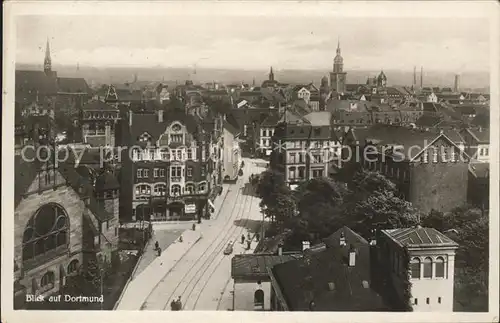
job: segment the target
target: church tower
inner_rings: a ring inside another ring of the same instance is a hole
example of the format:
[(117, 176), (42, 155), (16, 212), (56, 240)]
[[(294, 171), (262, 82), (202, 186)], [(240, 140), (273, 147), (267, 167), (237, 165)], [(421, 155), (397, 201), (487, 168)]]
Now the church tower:
[(272, 65), (270, 68), (269, 79), (269, 81), (274, 81), (274, 75)]
[(51, 63), (50, 48), (49, 41), (47, 37), (46, 49), (44, 63), (44, 71), (46, 75), (52, 74), (51, 73), (52, 71), (51, 67)]
[(340, 94), (345, 92), (346, 75), (347, 73), (343, 71), (343, 59), (341, 53), (340, 42), (338, 42), (338, 46), (336, 51), (336, 55), (334, 59), (333, 70), (330, 74), (330, 86), (331, 90), (336, 92)]

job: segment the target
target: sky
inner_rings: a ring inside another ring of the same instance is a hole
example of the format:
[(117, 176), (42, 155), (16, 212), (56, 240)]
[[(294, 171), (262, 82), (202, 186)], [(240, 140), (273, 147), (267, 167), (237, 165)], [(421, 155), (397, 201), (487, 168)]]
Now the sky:
[(56, 65), (74, 65), (100, 67), (110, 66), (123, 67), (181, 67), (250, 69), (266, 69), (270, 66), (280, 69), (331, 69), (337, 45), (340, 41), (345, 70), (413, 70), (413, 66), (423, 66), (427, 70), (462, 72), (471, 71), (487, 71), (489, 67), (489, 22), (476, 18), (417, 18), (363, 17), (293, 16), (278, 16), (180, 15), (158, 16), (90, 16), (38, 15), (18, 16), (16, 26), (16, 63), (39, 64), (43, 62), (46, 40), (50, 40), (52, 63)]

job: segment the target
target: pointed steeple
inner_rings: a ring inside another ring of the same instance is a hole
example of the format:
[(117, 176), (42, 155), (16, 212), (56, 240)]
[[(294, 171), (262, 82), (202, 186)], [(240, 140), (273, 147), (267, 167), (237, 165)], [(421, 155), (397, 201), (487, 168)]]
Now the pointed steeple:
[(337, 55), (341, 55), (340, 40), (340, 38), (338, 38), (338, 44), (336, 52)]
[(44, 63), (44, 71), (47, 75), (48, 74), (51, 72), (51, 62), (50, 49), (49, 40), (47, 37), (46, 48)]
[(269, 78), (270, 81), (274, 81), (274, 77), (273, 68), (271, 65), (270, 69)]

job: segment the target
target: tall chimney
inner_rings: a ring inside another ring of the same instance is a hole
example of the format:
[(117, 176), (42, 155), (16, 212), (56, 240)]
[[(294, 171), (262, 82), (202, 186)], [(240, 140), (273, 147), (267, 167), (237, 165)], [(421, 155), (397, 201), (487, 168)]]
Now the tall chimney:
[(158, 110), (157, 113), (158, 118), (158, 122), (161, 123), (163, 122), (163, 110)]
[(133, 113), (130, 109), (129, 111), (129, 126), (132, 126), (132, 117)]
[(423, 86), (423, 66), (421, 68), (420, 83), (420, 87), (422, 90)]
[(414, 66), (413, 79), (413, 84), (415, 88), (417, 84), (416, 66)]
[(454, 85), (454, 92), (457, 93), (459, 92), (460, 84), (459, 85), (460, 81), (460, 77), (457, 73), (455, 76)]
[(278, 247), (278, 255), (281, 256), (282, 254), (283, 248), (281, 244), (279, 244)]

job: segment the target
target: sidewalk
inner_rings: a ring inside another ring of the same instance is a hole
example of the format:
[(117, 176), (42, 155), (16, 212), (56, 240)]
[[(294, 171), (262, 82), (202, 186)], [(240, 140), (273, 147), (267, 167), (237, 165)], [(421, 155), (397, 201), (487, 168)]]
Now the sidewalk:
[(130, 282), (124, 291), (115, 310), (140, 310), (142, 305), (147, 298), (149, 294), (162, 279), (187, 252), (187, 251), (201, 239), (201, 230), (192, 231), (187, 229), (182, 235), (183, 239), (183, 243), (176, 241), (171, 244), (167, 249), (163, 251), (161, 256), (157, 258), (138, 275), (134, 278)]

